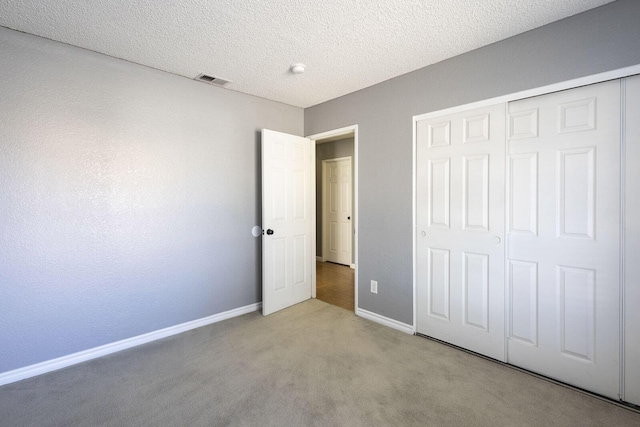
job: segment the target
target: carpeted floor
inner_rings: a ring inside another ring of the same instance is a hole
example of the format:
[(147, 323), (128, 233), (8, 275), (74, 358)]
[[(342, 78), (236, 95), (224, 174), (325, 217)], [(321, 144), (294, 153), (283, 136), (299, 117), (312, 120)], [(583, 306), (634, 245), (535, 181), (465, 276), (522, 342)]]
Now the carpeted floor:
[(357, 317), (353, 313), (317, 300), (311, 300), (266, 317), (252, 313), (45, 375), (0, 387), (0, 425), (9, 426), (325, 426), (640, 426), (640, 414), (429, 340), (404, 334)]

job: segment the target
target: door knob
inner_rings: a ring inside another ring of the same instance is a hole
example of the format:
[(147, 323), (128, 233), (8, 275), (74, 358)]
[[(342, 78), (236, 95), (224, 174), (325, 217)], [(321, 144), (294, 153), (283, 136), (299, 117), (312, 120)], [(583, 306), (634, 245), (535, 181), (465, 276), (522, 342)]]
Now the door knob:
[(492, 242), (495, 244), (497, 244), (501, 243), (501, 238), (499, 236), (495, 236), (492, 238)]
[(269, 229), (266, 231), (267, 235), (273, 235), (274, 233), (275, 232), (271, 229)]
[(347, 219), (350, 220), (351, 218), (352, 217), (348, 216)]
[(422, 237), (426, 237), (426, 232), (424, 231), (421, 232)]

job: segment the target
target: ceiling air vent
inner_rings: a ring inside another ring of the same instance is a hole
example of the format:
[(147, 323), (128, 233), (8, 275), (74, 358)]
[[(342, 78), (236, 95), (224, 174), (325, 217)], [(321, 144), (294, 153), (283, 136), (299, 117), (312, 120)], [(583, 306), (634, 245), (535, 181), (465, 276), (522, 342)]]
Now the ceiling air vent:
[(209, 84), (219, 86), (223, 86), (231, 82), (229, 81), (218, 77), (210, 76), (205, 74), (201, 74), (196, 77), (195, 76), (195, 80), (201, 81)]

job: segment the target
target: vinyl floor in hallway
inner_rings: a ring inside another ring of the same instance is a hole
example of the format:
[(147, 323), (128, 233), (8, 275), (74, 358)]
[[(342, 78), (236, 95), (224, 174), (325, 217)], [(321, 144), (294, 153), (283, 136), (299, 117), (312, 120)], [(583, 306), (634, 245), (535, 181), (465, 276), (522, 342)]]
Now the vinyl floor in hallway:
[(329, 262), (322, 262), (316, 261), (316, 298), (323, 301), (354, 312), (354, 274), (355, 270), (347, 266), (342, 265)]

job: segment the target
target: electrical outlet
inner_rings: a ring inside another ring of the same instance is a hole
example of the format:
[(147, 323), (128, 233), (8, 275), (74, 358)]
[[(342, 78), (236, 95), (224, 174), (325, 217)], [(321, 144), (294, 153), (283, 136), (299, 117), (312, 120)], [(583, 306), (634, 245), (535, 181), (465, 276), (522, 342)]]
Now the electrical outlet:
[(374, 280), (371, 280), (371, 292), (375, 294), (379, 293), (378, 292), (378, 282)]

